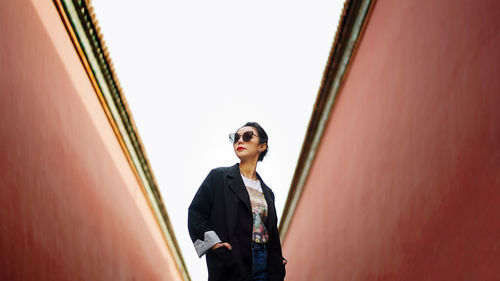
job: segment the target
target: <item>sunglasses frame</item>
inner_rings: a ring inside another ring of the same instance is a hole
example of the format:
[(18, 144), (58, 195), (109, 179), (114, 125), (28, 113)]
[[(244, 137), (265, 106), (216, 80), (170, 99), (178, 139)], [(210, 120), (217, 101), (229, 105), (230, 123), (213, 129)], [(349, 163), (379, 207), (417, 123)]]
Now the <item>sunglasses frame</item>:
[[(254, 131), (250, 130), (243, 133), (241, 136), (237, 133), (233, 133), (229, 134), (229, 141), (233, 144), (237, 143), (241, 137), (244, 142), (249, 142), (253, 137), (254, 136), (258, 137), (259, 136), (255, 134)], [(250, 135), (250, 137), (247, 136)]]

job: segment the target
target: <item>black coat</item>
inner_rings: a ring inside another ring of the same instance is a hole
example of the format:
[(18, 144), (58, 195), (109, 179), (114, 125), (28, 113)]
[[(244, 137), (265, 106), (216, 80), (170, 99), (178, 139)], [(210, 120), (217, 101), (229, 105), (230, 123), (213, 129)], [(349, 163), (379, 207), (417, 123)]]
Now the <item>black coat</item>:
[[(239, 163), (229, 167), (224, 167), (213, 169), (204, 180), (196, 194), (189, 208), (188, 215), (188, 229), (193, 242), (205, 239), (204, 234), (208, 231), (214, 231), (222, 242), (228, 242), (232, 247), (232, 251), (227, 250), (225, 246), (214, 250), (207, 250), (206, 257), (209, 277), (209, 281), (223, 281), (252, 280), (252, 256), (251, 245), (252, 241), (253, 219), (249, 196), (239, 171)], [(268, 207), (268, 216), (265, 225), (269, 235), (268, 248), (268, 269), (270, 281), (283, 281), (285, 274), (281, 246), (277, 225), (277, 218), (274, 201), (274, 195), (270, 188), (264, 183), (258, 175)]]

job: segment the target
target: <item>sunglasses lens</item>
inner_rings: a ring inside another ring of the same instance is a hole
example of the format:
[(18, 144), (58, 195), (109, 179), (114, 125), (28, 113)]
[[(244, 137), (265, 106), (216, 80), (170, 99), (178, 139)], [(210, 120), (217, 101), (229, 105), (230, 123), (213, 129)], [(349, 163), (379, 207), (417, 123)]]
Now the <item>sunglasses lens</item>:
[(251, 140), (253, 135), (253, 132), (249, 131), (248, 131), (244, 133), (243, 136), (243, 141), (247, 142)]
[(235, 143), (239, 140), (240, 136), (236, 133), (231, 133), (233, 134), (229, 134), (229, 138), (230, 142), (234, 144)]
[(233, 142), (233, 144), (238, 142), (240, 138), (241, 137), (244, 142), (249, 142), (252, 138), (254, 134), (252, 131), (248, 131), (242, 134), (244, 135), (241, 136), (237, 133), (235, 133), (229, 134), (229, 139), (232, 144)]

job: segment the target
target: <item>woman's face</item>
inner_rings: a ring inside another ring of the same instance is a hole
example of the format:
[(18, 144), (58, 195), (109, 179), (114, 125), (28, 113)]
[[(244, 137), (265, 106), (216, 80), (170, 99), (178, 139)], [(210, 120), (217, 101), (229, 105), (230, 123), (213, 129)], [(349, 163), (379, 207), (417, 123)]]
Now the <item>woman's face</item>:
[[(237, 133), (239, 137), (238, 141), (233, 144), (233, 148), (235, 153), (240, 160), (245, 160), (258, 159), (259, 154), (260, 154), (259, 150), (264, 151), (266, 147), (266, 144), (259, 144), (259, 137), (257, 133), (256, 129), (250, 126), (246, 126), (239, 129)], [(247, 132), (253, 132), (252, 138), (248, 141), (243, 141), (243, 134)]]

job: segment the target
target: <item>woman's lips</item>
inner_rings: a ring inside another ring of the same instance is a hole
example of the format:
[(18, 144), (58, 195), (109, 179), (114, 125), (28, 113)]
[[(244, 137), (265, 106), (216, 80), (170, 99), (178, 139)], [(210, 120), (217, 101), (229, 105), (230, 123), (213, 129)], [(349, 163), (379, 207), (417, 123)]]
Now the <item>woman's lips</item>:
[(240, 151), (246, 148), (243, 147), (239, 147), (238, 146), (237, 151)]

